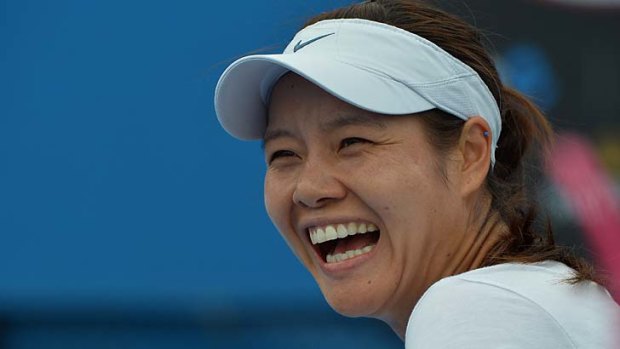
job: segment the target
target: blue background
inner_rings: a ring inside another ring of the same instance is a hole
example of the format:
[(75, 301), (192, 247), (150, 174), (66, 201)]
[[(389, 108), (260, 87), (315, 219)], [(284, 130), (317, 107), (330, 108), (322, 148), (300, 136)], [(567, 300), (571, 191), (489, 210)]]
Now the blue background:
[[(221, 129), (215, 117), (212, 100), (216, 82), (223, 69), (238, 56), (260, 49), (264, 51), (281, 50), (310, 14), (345, 4), (336, 1), (313, 5), (283, 1), (266, 4), (260, 2), (160, 1), (1, 1), (0, 6), (0, 348), (132, 347), (165, 348), (214, 346), (239, 347), (291, 345), (285, 338), (295, 336), (300, 348), (322, 336), (332, 343), (350, 343), (342, 330), (347, 326), (328, 308), (313, 280), (297, 261), (266, 217), (262, 196), (263, 156), (259, 144), (234, 140)], [(354, 324), (368, 328), (375, 343), (398, 342), (386, 328), (364, 320)], [(311, 329), (337, 324), (330, 333)]]
[(235, 141), (221, 130), (215, 118), (212, 101), (214, 88), (220, 73), (235, 57), (259, 47), (281, 47), (301, 24), (305, 14), (319, 10), (282, 2), (267, 7), (257, 2), (229, 2), (101, 1), (10, 1), (2, 4), (1, 107), (0, 229), (3, 237), (0, 247), (0, 286), (2, 298), (11, 300), (7, 306), (26, 307), (52, 296), (76, 302), (154, 299), (163, 302), (197, 303), (229, 297), (317, 297), (317, 291), (265, 216), (262, 197), (263, 156), (258, 144)]
[[(398, 347), (402, 345), (386, 326), (376, 321), (342, 319), (329, 309), (311, 277), (300, 265), (265, 215), (262, 193), (263, 159), (259, 144), (232, 139), (218, 125), (211, 101), (218, 76), (233, 59), (251, 52), (274, 52), (282, 49), (305, 20), (314, 14), (350, 3), (346, 1), (172, 1), (64, 0), (54, 1), (0, 0), (0, 348), (85, 347), (93, 348), (288, 347), (346, 346), (369, 347)], [(483, 12), (479, 18), (493, 24), (492, 12)], [(548, 105), (560, 98), (553, 90)]]

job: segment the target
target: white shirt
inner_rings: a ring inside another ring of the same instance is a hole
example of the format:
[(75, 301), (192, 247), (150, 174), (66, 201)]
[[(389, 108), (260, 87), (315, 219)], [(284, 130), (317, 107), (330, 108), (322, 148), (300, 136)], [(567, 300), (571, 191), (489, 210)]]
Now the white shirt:
[(500, 348), (504, 349), (529, 348), (553, 349), (580, 348), (605, 349), (620, 348), (620, 308), (604, 287), (589, 281), (572, 285), (562, 281), (572, 276), (574, 271), (562, 263), (551, 261), (545, 262), (530, 264), (507, 263), (478, 269), (442, 279), (431, 286), (424, 294), (416, 305), (409, 319), (405, 339), (406, 349), (442, 349), (447, 348), (470, 349)]

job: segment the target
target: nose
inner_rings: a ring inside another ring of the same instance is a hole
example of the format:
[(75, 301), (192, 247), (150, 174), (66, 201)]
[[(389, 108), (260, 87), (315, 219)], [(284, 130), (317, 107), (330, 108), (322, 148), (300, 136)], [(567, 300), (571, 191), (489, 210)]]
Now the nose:
[(334, 175), (329, 167), (320, 165), (316, 163), (306, 162), (298, 176), (293, 196), (293, 200), (296, 205), (305, 208), (321, 208), (333, 202), (343, 199), (346, 195), (346, 189), (342, 182)]

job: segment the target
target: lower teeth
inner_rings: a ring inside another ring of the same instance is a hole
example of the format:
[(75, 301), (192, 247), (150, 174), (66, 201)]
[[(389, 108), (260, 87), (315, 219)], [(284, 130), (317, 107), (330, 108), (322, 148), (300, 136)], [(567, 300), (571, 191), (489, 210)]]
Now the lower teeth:
[(373, 249), (375, 245), (370, 245), (360, 249), (346, 251), (345, 253), (340, 253), (332, 255), (333, 254), (327, 254), (326, 259), (327, 263), (334, 263), (339, 262), (358, 256), (369, 252)]

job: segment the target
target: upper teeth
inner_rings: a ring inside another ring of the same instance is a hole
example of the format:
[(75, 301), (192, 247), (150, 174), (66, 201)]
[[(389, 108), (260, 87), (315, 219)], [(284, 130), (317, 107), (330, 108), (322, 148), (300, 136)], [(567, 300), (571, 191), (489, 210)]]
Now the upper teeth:
[(370, 223), (358, 223), (353, 222), (345, 224), (334, 224), (318, 227), (313, 227), (309, 229), (309, 233), (312, 244), (314, 245), (333, 240), (346, 237), (352, 235), (376, 231), (378, 230), (374, 224)]

